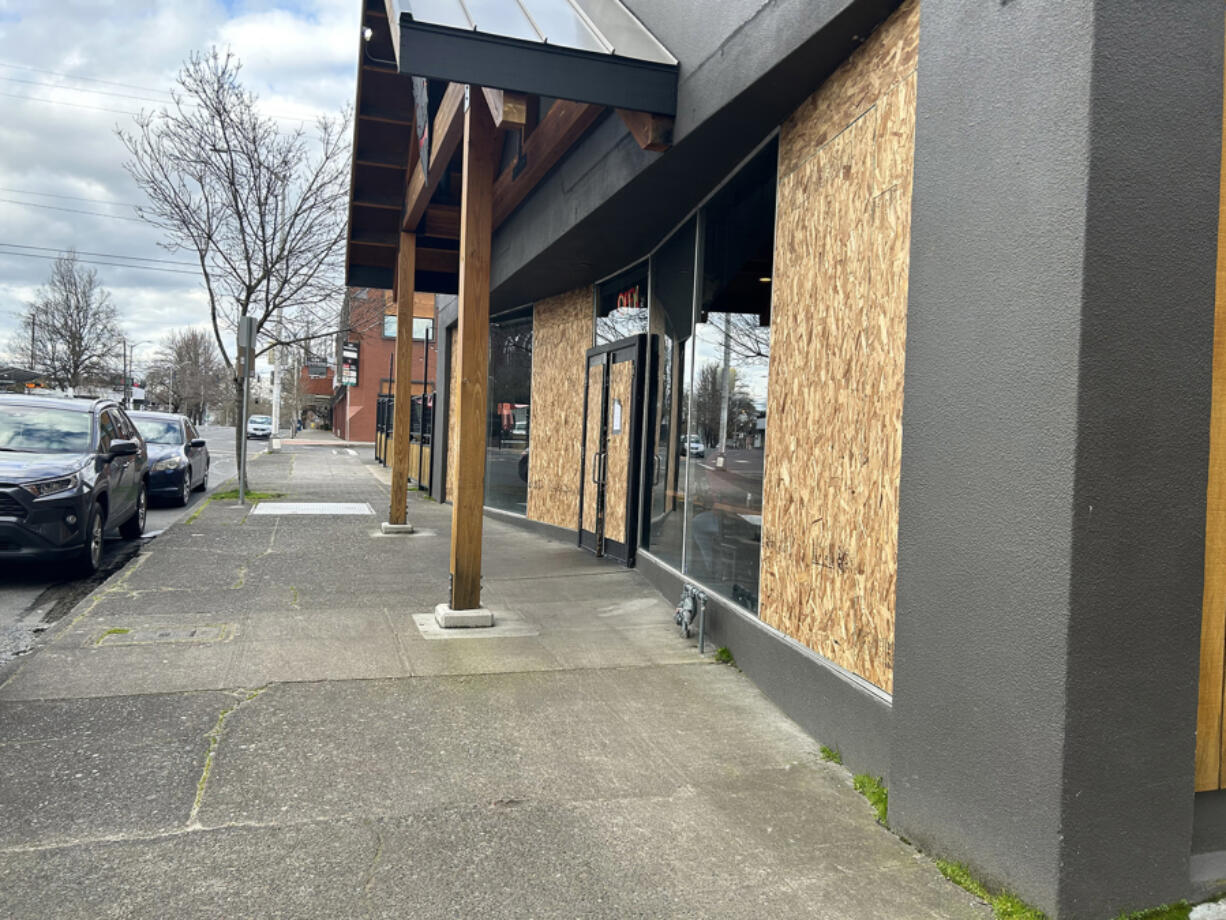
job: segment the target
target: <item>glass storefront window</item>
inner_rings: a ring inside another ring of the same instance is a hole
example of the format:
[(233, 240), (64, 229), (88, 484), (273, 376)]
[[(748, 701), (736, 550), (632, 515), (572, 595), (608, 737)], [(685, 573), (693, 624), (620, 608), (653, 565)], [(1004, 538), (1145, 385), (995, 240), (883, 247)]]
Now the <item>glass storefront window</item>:
[(600, 284), (597, 289), (595, 321), (595, 345), (607, 344), (648, 331), (647, 286), (648, 264), (643, 262)]
[(686, 496), (686, 546), (684, 571), (711, 590), (756, 613), (758, 604), (763, 468), (766, 428), (766, 391), (770, 344), (770, 318), (775, 192), (776, 148), (772, 143), (734, 177), (703, 208), (701, 250), (702, 280), (695, 324), (689, 426), (685, 444), (689, 478)]
[(651, 292), (649, 318), (651, 361), (654, 379), (648, 390), (650, 431), (648, 442), (656, 447), (646, 458), (650, 503), (643, 535), (644, 546), (665, 562), (679, 569), (682, 565), (687, 456), (683, 440), (688, 427), (689, 375), (693, 320), (696, 219), (692, 219), (658, 249), (651, 259)]
[(528, 462), (532, 357), (532, 319), (529, 313), (512, 317), (491, 319), (490, 340), (487, 423), (487, 449), (485, 483), (485, 505), (525, 515), (527, 504)]

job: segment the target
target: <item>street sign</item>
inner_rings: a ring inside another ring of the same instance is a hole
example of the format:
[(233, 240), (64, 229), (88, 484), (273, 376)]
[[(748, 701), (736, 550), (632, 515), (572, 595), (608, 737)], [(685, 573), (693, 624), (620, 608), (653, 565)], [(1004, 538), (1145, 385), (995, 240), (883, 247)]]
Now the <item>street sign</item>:
[(359, 342), (347, 342), (342, 345), (342, 357), (341, 384), (345, 386), (357, 386), (358, 382), (359, 356)]
[(239, 378), (249, 378), (254, 376), (254, 352), (257, 336), (257, 319), (252, 316), (242, 316), (239, 320), (237, 331), (237, 343), (236, 370)]

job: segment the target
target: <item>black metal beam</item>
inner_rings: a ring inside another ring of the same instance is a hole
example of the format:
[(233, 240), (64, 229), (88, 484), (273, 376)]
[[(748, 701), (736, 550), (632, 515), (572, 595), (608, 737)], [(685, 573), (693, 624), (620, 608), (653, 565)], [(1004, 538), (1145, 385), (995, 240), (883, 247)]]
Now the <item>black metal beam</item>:
[(671, 116), (676, 114), (678, 65), (638, 60), (612, 54), (603, 54), (419, 22), (402, 13), (399, 24), (401, 73), (448, 81), (471, 84)]

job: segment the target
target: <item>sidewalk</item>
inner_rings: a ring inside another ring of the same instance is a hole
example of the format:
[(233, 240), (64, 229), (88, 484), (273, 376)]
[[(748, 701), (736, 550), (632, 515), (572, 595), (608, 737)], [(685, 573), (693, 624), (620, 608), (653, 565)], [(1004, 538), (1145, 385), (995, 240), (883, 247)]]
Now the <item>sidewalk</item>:
[(50, 644), (0, 672), (0, 916), (17, 918), (704, 917), (985, 920), (991, 913), (877, 823), (844, 769), (819, 761), (816, 743), (785, 718), (736, 670), (703, 657), (672, 628), (670, 607), (639, 575), (492, 519), (486, 519), (484, 598), (500, 618), (493, 631), (432, 631), (430, 612), (447, 594), (449, 508), (410, 500), (415, 536), (381, 536), (388, 489), (358, 455), (287, 444), (251, 463), (252, 489), (287, 493), (282, 501), (369, 503), (376, 513), (362, 516), (271, 515), (216, 501), (153, 541), (138, 558), (60, 623)]

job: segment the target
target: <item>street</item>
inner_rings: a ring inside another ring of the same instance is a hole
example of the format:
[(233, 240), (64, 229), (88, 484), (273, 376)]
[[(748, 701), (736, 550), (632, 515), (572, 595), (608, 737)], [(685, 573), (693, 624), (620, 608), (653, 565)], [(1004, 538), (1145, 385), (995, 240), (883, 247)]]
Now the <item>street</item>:
[[(209, 485), (207, 492), (194, 492), (187, 507), (172, 506), (162, 500), (151, 501), (148, 509), (144, 537), (138, 541), (124, 541), (113, 528), (108, 529), (101, 569), (91, 578), (75, 578), (62, 563), (18, 562), (0, 565), (0, 664), (30, 650), (37, 635), (70, 610), (79, 600), (121, 568), (139, 552), (142, 545), (155, 538), (171, 524), (189, 514), (216, 489), (237, 473), (233, 427), (201, 426), (200, 433), (207, 441), (211, 459)], [(268, 441), (249, 442), (249, 458), (267, 451)]]

